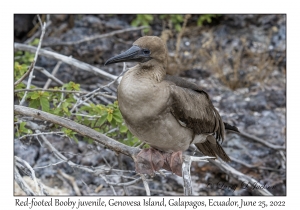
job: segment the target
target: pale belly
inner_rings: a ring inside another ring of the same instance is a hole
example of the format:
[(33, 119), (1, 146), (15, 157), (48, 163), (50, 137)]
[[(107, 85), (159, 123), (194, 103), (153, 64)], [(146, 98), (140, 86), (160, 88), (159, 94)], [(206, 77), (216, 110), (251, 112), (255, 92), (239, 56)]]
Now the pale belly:
[(142, 141), (159, 150), (167, 152), (183, 151), (187, 149), (192, 141), (193, 135), (192, 131), (189, 129), (181, 126), (176, 120), (171, 113), (167, 113), (159, 117), (155, 118), (151, 121), (139, 122), (138, 124), (132, 123), (126, 123), (130, 131), (137, 137)]

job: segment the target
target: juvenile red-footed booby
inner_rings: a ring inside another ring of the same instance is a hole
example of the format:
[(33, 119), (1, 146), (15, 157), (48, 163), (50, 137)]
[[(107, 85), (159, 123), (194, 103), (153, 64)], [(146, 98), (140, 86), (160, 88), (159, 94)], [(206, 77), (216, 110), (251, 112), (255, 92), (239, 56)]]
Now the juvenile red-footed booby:
[(126, 124), (131, 132), (142, 141), (150, 145), (151, 149), (143, 149), (136, 157), (135, 163), (137, 172), (153, 175), (155, 171), (164, 168), (171, 171), (181, 177), (182, 152), (188, 149), (191, 144), (195, 144), (198, 149), (205, 155), (216, 157), (218, 156), (225, 161), (229, 161), (230, 159), (221, 146), (219, 142), (224, 140), (224, 130), (226, 126), (229, 129), (237, 131), (236, 127), (224, 124), (218, 112), (213, 105), (207, 93), (195, 84), (187, 81), (179, 77), (170, 76), (166, 74), (167, 62), (167, 49), (164, 43), (159, 37), (151, 36), (144, 36), (135, 41), (130, 49), (108, 60), (104, 65), (120, 62), (125, 62), (134, 61), (139, 63), (127, 71), (124, 75), (118, 88), (118, 97), (119, 107)]

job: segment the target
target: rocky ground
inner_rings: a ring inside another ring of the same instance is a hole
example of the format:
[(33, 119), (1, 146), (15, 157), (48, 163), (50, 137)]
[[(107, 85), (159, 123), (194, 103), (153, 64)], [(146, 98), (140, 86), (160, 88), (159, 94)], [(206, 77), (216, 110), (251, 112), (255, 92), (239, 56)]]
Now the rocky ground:
[[(224, 15), (216, 17), (212, 22), (199, 27), (196, 23), (198, 16), (192, 15), (188, 20), (183, 32), (180, 36), (172, 27), (155, 16), (154, 20), (151, 25), (150, 35), (161, 36), (166, 42), (169, 49), (170, 59), (170, 73), (179, 75), (198, 84), (209, 93), (214, 105), (219, 111), (224, 121), (237, 126), (241, 131), (261, 139), (273, 145), (286, 146), (286, 15)], [(118, 30), (130, 28), (135, 15), (50, 15), (51, 24), (47, 28), (42, 48), (75, 58), (104, 70), (117, 76), (122, 70), (122, 64), (105, 67), (104, 62), (109, 58), (130, 47), (133, 41), (145, 34), (142, 30), (137, 30), (75, 44), (76, 41), (97, 35), (105, 34)], [(142, 182), (126, 187), (112, 187), (99, 175), (72, 168), (66, 163), (51, 165), (58, 162), (56, 158), (49, 150), (34, 139), (25, 142), (15, 139), (14, 154), (25, 160), (35, 169), (36, 175), (46, 186), (61, 191), (52, 193), (76, 195), (73, 185), (65, 178), (64, 173), (73, 176), (82, 195), (113, 195), (114, 191), (118, 195), (146, 195)], [(239, 171), (255, 179), (264, 185), (275, 186), (270, 192), (275, 195), (286, 195), (286, 151), (275, 149), (248, 138), (232, 133), (227, 133), (223, 146), (232, 159), (229, 164)], [(113, 182), (127, 182), (136, 177), (132, 160), (125, 156), (116, 154), (100, 145), (90, 144), (83, 141), (75, 142), (66, 138), (48, 135), (48, 140), (75, 163), (87, 166), (109, 165), (113, 169), (129, 170), (125, 174), (109, 171), (105, 174), (108, 181)], [(194, 195), (256, 195), (253, 191), (243, 187), (241, 183), (223, 172), (218, 168), (209, 163), (200, 163), (194, 162), (191, 169)], [(62, 64), (56, 76), (65, 83), (72, 81), (81, 84), (81, 88), (90, 91), (109, 82), (106, 78), (97, 77), (92, 73), (77, 69), (66, 64)], [(182, 180), (175, 175), (170, 174), (165, 177), (157, 174), (149, 183), (152, 195), (183, 195)], [(27, 43), (33, 35), (27, 36), (30, 29), (33, 16), (15, 16), (15, 42)], [(43, 67), (51, 72), (58, 61), (40, 56), (37, 65)], [(33, 84), (42, 87), (47, 78), (37, 73)], [(106, 88), (112, 95), (116, 95), (116, 87)], [(110, 103), (99, 99), (99, 103)], [(16, 188), (15, 194), (22, 193)], [(128, 62), (128, 66), (135, 65)], [(66, 42), (75, 42), (67, 45)], [(37, 38), (40, 33), (36, 32)]]

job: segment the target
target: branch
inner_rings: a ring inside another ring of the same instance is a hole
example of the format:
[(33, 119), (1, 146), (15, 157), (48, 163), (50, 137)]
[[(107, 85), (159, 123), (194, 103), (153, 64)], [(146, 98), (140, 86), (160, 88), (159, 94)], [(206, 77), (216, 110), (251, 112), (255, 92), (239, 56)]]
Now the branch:
[(255, 168), (263, 170), (276, 171), (280, 172), (281, 171), (286, 171), (283, 169), (278, 169), (262, 166), (256, 165), (252, 165), (244, 162), (238, 159), (236, 159), (232, 157), (230, 157), (231, 160), (240, 164), (248, 168), (253, 169), (257, 169)]
[(192, 161), (197, 161), (202, 162), (200, 161), (207, 162), (209, 161), (207, 159), (211, 158), (215, 158), (213, 157), (206, 156), (202, 157), (196, 157), (187, 155), (183, 155), (182, 171), (182, 175), (184, 186), (184, 195), (188, 196), (193, 194), (191, 177), (190, 170), (191, 165)]
[[(45, 87), (47, 83), (50, 79), (51, 81), (53, 80), (57, 83), (61, 85), (64, 85), (64, 83), (53, 75), (53, 72), (58, 70), (55, 69), (57, 68), (55, 68), (52, 73), (51, 75), (47, 70), (42, 67), (35, 67), (35, 69), (39, 71), (44, 74), (44, 75), (48, 77), (48, 79), (45, 85)], [(60, 60), (57, 65), (62, 62)]]
[[(42, 24), (42, 22), (38, 14), (37, 16), (41, 25), (42, 31), (39, 42), (38, 46), (35, 52), (35, 56), (34, 59), (32, 66), (32, 70), (30, 71), (28, 80), (26, 89), (29, 89), (30, 87), (33, 76), (33, 73), (36, 61), (37, 61), (38, 56), (41, 46), (42, 41), (44, 36), (46, 27), (46, 23)], [(21, 106), (25, 101), (27, 94), (27, 93), (26, 91), (20, 103)]]
[(86, 126), (77, 123), (71, 120), (64, 118), (35, 109), (17, 105), (15, 105), (14, 108), (15, 113), (18, 114), (25, 115), (44, 120), (49, 121), (55, 124), (65, 127), (74, 131), (83, 136), (86, 136), (100, 143), (110, 149), (118, 153), (121, 153), (125, 155), (129, 156), (133, 158), (140, 150), (140, 149), (127, 146), (96, 131)]
[(44, 43), (43, 46), (67, 46), (79, 44), (86, 42), (93, 41), (93, 40), (105, 38), (113, 36), (117, 34), (121, 34), (122, 33), (131, 31), (142, 30), (146, 28), (150, 28), (147, 26), (140, 26), (142, 27), (132, 28), (128, 28), (111, 32), (109, 33), (97, 35), (89, 37), (84, 38), (80, 40), (71, 42), (58, 42), (51, 44), (53, 43)]
[(26, 73), (18, 80), (14, 83), (14, 86), (16, 86), (24, 80), (30, 73), (34, 68), (33, 68), (35, 64), (35, 61), (33, 61), (29, 67)]
[(35, 185), (35, 188), (38, 192), (39, 187), (37, 186), (40, 186), (41, 187), (39, 193), (39, 195), (44, 195), (43, 192), (43, 188), (42, 184), (38, 183), (37, 178), (36, 180), (35, 172), (31, 166), (30, 167), (29, 163), (22, 159), (17, 156), (15, 156), (15, 160), (16, 166), (20, 168), (20, 167), (24, 167), (28, 169), (30, 172), (30, 176), (33, 181)]
[(227, 130), (230, 132), (235, 133), (239, 135), (255, 141), (264, 145), (272, 149), (277, 150), (286, 150), (286, 147), (285, 146), (275, 145), (255, 136), (251, 135), (241, 131), (239, 132), (234, 132), (236, 131)]
[(257, 194), (262, 195), (268, 196), (273, 195), (266, 189), (264, 189), (264, 188), (259, 182), (252, 178), (242, 173), (231, 167), (231, 166), (224, 162), (219, 160), (209, 160), (209, 162), (213, 164), (219, 168), (223, 171), (227, 173), (229, 176), (233, 177), (238, 180), (244, 183), (251, 185), (251, 188), (258, 190), (253, 192), (257, 192)]
[(43, 88), (44, 89), (48, 89), (48, 88), (52, 81), (52, 77), (56, 79), (55, 75), (59, 69), (62, 63), (63, 62), (59, 61), (54, 68), (51, 74), (51, 78), (49, 77), (46, 83)]
[[(102, 134), (90, 128), (72, 121), (68, 119), (57, 116), (38, 110), (22, 106), (16, 105), (14, 107), (15, 114), (25, 115), (44, 120), (54, 123), (72, 130), (82, 135), (90, 138), (112, 150), (125, 155), (129, 156), (135, 160), (135, 156), (140, 152), (140, 149), (135, 147), (130, 147), (121, 143)], [(257, 186), (261, 188), (256, 191), (259, 195), (272, 195), (269, 191), (265, 189), (254, 179), (236, 170), (227, 164), (218, 160), (208, 160), (213, 164), (229, 175), (243, 182), (247, 182), (253, 187)], [(191, 185), (189, 180), (190, 174), (188, 169), (187, 172), (183, 172), (183, 176), (185, 184), (185, 194), (189, 194), (192, 192), (190, 187)], [(196, 161), (203, 160), (203, 157), (191, 157), (184, 162), (188, 163), (183, 167), (190, 167), (190, 161)], [(59, 159), (65, 159), (66, 162), (70, 163), (64, 156)], [(93, 168), (90, 171), (94, 172)]]
[[(53, 59), (59, 60), (65, 63), (75, 67), (89, 72), (96, 73), (101, 76), (109, 79), (114, 80), (117, 76), (110, 74), (105, 71), (88, 64), (80, 61), (76, 59), (66, 56), (60, 54), (55, 52), (47, 51), (49, 50), (40, 49), (39, 54), (40, 55)], [(30, 46), (25, 44), (15, 43), (14, 44), (14, 48), (17, 50), (28, 51), (32, 53), (35, 53), (37, 49), (36, 47)]]
[(81, 196), (81, 193), (78, 186), (76, 182), (76, 179), (73, 177), (65, 173), (61, 170), (58, 170), (58, 173), (64, 178), (68, 180), (71, 184), (77, 196)]
[(115, 83), (120, 77), (122, 75), (126, 72), (126, 64), (127, 63), (123, 62), (123, 69), (121, 73), (111, 82), (104, 86), (98, 88), (90, 92), (84, 96), (85, 98), (85, 99), (81, 101), (77, 101), (74, 105), (70, 111), (71, 113), (79, 106), (83, 103), (87, 101), (88, 100), (89, 100), (96, 95), (96, 93), (103, 89), (107, 87), (109, 87)]
[(23, 179), (19, 172), (18, 168), (15, 165), (14, 172), (14, 179), (20, 187), (26, 194), (26, 195), (30, 196), (34, 196), (36, 195), (33, 191), (27, 184)]
[(147, 181), (144, 174), (140, 174), (140, 176), (142, 180), (146, 191), (146, 195), (149, 196), (151, 196), (150, 189)]

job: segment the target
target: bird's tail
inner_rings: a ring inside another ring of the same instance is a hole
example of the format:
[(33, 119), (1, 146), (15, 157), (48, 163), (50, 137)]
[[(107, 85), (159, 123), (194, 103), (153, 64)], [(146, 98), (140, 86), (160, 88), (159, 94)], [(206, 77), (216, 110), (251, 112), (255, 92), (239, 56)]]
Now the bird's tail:
[(233, 126), (225, 122), (223, 122), (224, 124), (225, 130), (229, 130), (232, 131), (240, 133), (239, 132), (239, 131), (237, 127), (235, 126)]
[(215, 138), (214, 136), (210, 135), (208, 137), (207, 135), (207, 140), (203, 143), (197, 143), (195, 144), (196, 146), (204, 155), (209, 156), (215, 157), (219, 156), (222, 160), (227, 162), (231, 160), (230, 159), (229, 157), (218, 142)]

